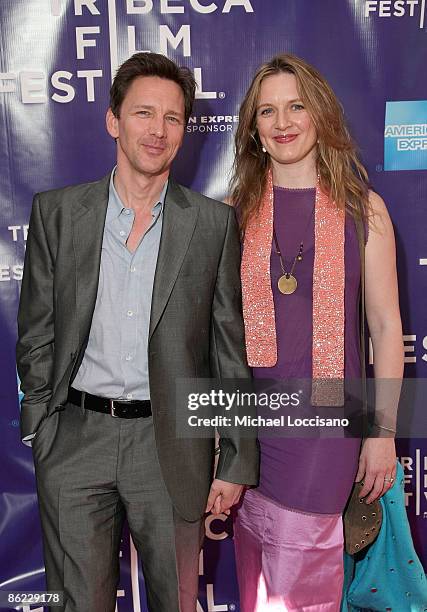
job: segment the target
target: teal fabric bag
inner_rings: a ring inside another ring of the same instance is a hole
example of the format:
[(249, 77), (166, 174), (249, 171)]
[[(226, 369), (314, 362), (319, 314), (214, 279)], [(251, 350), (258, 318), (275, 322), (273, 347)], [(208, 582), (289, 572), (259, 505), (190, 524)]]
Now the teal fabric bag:
[(414, 548), (404, 502), (404, 476), (401, 464), (397, 462), (396, 483), (381, 499), (383, 511), (383, 520), (379, 535), (372, 545), (354, 557), (344, 553), (344, 585), (341, 612), (427, 612), (427, 581), (425, 572)]

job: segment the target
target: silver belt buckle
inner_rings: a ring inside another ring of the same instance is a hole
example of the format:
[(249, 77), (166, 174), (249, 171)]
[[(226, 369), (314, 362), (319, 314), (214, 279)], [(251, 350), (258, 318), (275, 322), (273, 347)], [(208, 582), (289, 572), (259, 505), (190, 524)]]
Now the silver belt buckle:
[(119, 418), (118, 417), (115, 413), (115, 408), (114, 404), (115, 400), (111, 399), (109, 400), (110, 408), (110, 415), (115, 418)]

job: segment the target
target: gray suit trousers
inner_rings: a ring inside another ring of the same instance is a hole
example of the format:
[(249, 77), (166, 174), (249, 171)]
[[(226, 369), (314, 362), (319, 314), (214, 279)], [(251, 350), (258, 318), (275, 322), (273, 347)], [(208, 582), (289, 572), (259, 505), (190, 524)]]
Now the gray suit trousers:
[(198, 557), (202, 541), (202, 521), (188, 522), (178, 516), (173, 507), (163, 479), (157, 455), (152, 418), (124, 419), (116, 418), (67, 404), (64, 410), (54, 413), (43, 421), (33, 441), (33, 448), (42, 530), (47, 582), (47, 589), (65, 592), (63, 612), (114, 612), (119, 574), (119, 550), (123, 521), (127, 518), (133, 541), (141, 559), (146, 586), (148, 607), (151, 612), (195, 612), (198, 586)]

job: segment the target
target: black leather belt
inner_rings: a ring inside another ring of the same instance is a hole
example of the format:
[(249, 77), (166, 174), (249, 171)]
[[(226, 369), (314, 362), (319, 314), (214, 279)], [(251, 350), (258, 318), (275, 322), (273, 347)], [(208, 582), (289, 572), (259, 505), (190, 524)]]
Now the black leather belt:
[(81, 406), (87, 409), (102, 413), (109, 414), (113, 417), (124, 418), (146, 418), (152, 415), (150, 400), (115, 400), (97, 396), (87, 393), (82, 392), (70, 387), (67, 401), (77, 406)]

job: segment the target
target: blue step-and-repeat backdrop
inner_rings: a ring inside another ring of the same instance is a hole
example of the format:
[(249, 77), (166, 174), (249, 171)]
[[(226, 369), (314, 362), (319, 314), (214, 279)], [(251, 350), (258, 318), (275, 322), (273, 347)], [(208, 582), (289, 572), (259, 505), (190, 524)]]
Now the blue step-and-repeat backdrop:
[[(279, 52), (293, 52), (311, 62), (328, 78), (343, 104), (348, 122), (370, 174), (372, 185), (386, 201), (396, 230), (399, 279), (405, 345), (406, 377), (427, 378), (427, 9), (425, 0), (0, 0), (0, 311), (1, 423), (0, 462), (0, 587), (12, 590), (42, 590), (43, 566), (31, 450), (19, 442), (19, 391), (15, 364), (16, 316), (32, 193), (99, 178), (112, 169), (116, 147), (103, 126), (110, 84), (117, 66), (135, 51), (158, 51), (193, 70), (198, 83), (197, 99), (174, 175), (180, 182), (220, 200), (227, 194), (239, 104), (257, 66)], [(209, 516), (206, 520), (206, 542), (200, 558), (200, 594), (198, 612), (239, 611), (230, 518)], [(398, 441), (398, 453), (405, 472), (406, 505), (416, 547), (425, 567), (427, 563), (427, 439), (403, 439)], [(134, 547), (125, 532), (121, 548), (122, 576), (116, 605), (119, 612), (144, 612), (144, 587)], [(420, 402), (417, 411), (427, 410)]]

